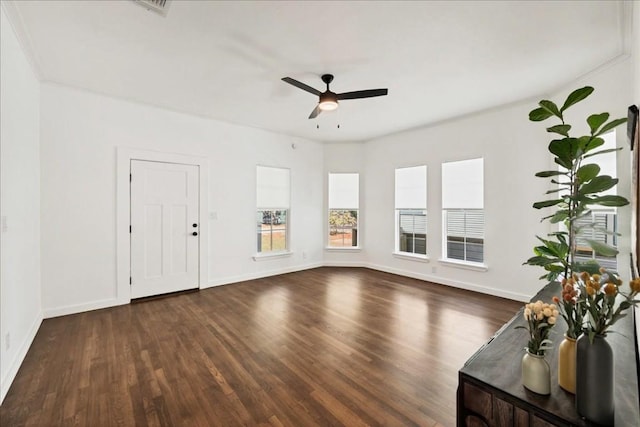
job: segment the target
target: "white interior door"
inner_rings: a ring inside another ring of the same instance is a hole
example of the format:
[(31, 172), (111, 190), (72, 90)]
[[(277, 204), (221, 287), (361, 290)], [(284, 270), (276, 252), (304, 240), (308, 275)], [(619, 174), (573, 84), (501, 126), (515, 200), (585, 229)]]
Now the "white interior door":
[(199, 166), (148, 161), (131, 160), (131, 298), (136, 298), (198, 288), (199, 282)]

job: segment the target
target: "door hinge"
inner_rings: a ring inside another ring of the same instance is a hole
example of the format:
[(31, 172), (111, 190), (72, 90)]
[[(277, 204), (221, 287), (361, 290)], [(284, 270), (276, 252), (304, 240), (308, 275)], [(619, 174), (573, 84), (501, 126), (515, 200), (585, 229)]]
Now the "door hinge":
[(130, 285), (132, 285), (132, 277), (130, 277)]
[(132, 182), (132, 174), (130, 174), (130, 182)]
[(130, 224), (129, 231), (131, 234), (132, 232), (132, 227)]

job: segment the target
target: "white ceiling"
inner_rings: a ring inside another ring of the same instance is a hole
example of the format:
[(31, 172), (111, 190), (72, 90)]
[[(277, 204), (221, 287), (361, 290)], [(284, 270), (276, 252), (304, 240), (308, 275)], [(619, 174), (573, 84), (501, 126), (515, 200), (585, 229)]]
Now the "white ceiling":
[[(361, 141), (539, 95), (555, 89), (625, 53), (627, 28), (624, 2), (608, 1), (382, 2), (329, 2), (171, 1), (166, 18), (126, 0), (118, 1), (4, 1), (10, 18), (33, 61), (41, 79), (187, 113), (321, 141)], [(336, 112), (324, 113), (316, 120), (306, 119), (318, 100), (313, 96), (279, 80), (286, 75), (322, 90), (321, 74), (334, 73), (333, 92), (389, 87), (388, 97), (343, 101)]]

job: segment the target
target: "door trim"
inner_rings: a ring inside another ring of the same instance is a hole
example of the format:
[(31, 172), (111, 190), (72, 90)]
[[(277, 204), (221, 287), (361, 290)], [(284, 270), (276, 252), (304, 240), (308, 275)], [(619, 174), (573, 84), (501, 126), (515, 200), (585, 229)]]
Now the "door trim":
[(167, 153), (136, 149), (127, 147), (117, 147), (116, 184), (116, 294), (117, 304), (128, 304), (131, 300), (130, 276), (131, 265), (130, 235), (129, 231), (131, 202), (130, 204), (130, 184), (129, 177), (131, 160), (137, 160), (184, 164), (199, 166), (199, 206), (200, 228), (199, 251), (199, 289), (208, 284), (208, 199), (208, 158), (174, 153)]

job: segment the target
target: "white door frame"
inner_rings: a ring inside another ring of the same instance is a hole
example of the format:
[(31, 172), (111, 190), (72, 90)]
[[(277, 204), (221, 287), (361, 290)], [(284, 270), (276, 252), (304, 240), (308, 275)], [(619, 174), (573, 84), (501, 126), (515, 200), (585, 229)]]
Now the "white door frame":
[(129, 177), (131, 160), (140, 160), (193, 165), (199, 166), (199, 216), (200, 220), (199, 259), (199, 288), (206, 287), (208, 280), (208, 167), (208, 158), (174, 153), (167, 153), (136, 149), (125, 147), (117, 147), (116, 190), (116, 239), (117, 285), (116, 292), (117, 304), (128, 304), (131, 300), (130, 276), (131, 266), (130, 235), (129, 231), (130, 221), (130, 184)]

